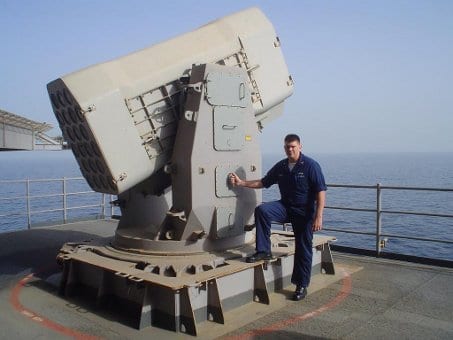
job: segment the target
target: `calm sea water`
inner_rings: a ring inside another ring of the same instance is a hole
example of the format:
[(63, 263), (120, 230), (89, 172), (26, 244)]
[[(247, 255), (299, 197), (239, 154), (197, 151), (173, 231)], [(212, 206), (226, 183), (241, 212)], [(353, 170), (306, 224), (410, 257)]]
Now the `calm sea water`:
[[(352, 154), (307, 154), (319, 162), (322, 167), (328, 184), (380, 185), (391, 186), (446, 188), (453, 189), (453, 153), (350, 153)], [(35, 152), (0, 152), (0, 215), (18, 212), (16, 216), (0, 217), (0, 231), (26, 228), (27, 222), (26, 217), (20, 214), (26, 211), (26, 202), (23, 198), (14, 200), (1, 200), (1, 198), (25, 195), (25, 183), (5, 184), (1, 180), (47, 179), (82, 176), (71, 151)], [(417, 237), (427, 237), (445, 240), (453, 240), (453, 218), (387, 214), (382, 214), (382, 232), (386, 234), (396, 234)], [(382, 190), (382, 209), (387, 210), (410, 211), (453, 215), (453, 193), (413, 191)], [(363, 231), (374, 233), (376, 228), (376, 214), (372, 212), (345, 211), (326, 209), (324, 219), (325, 227)], [(386, 250), (410, 255), (425, 256), (453, 260), (453, 246), (440, 243), (428, 243), (411, 240), (405, 240), (389, 237)], [(376, 189), (347, 189), (330, 187), (327, 193), (327, 205), (368, 209), (376, 209)], [(374, 237), (370, 236), (335, 233), (339, 244), (374, 249), (375, 245)], [(29, 185), (33, 195), (40, 196), (62, 193), (62, 182), (33, 182)], [(31, 211), (39, 211), (62, 207), (62, 200), (61, 196), (35, 198), (32, 202)], [(68, 207), (100, 203), (100, 194), (85, 194), (80, 197), (68, 197)], [(51, 221), (59, 222), (62, 217), (62, 211), (34, 214), (33, 225)], [(68, 218), (77, 218), (82, 214), (97, 215), (101, 211), (98, 207), (69, 210)], [(67, 192), (90, 190), (83, 179), (82, 181), (67, 181)], [(263, 156), (263, 169), (267, 170), (285, 155), (280, 154)], [(275, 186), (263, 191), (263, 199), (267, 201), (279, 198), (278, 188)]]
[[(30, 179), (29, 187), (30, 199), (29, 209), (32, 213), (31, 224), (37, 226), (44, 224), (61, 223), (63, 219), (63, 181), (46, 181), (50, 179), (74, 178), (82, 176), (77, 163), (71, 151), (44, 151), (34, 152), (30, 151), (0, 152), (0, 216), (7, 215), (0, 218), (0, 232), (27, 228), (28, 221), (26, 216), (27, 208), (27, 201), (25, 197), (27, 192), (25, 180)], [(87, 193), (79, 195), (69, 195), (66, 200), (67, 214), (67, 219), (72, 220), (89, 217), (90, 218), (99, 216), (102, 211), (101, 207), (90, 207), (101, 204), (102, 195), (98, 193)], [(92, 191), (83, 178), (82, 180), (66, 180), (66, 192), (68, 193)], [(89, 206), (81, 209), (74, 207)], [(19, 180), (16, 182), (8, 182), (12, 180)]]
[[(328, 184), (373, 185), (413, 187), (453, 189), (453, 153), (346, 153), (344, 154), (317, 154), (309, 155), (320, 163)], [(401, 235), (413, 237), (423, 237), (453, 241), (453, 218), (420, 216), (384, 213), (381, 217), (381, 232), (390, 235)], [(453, 192), (437, 192), (394, 190), (382, 190), (381, 203), (381, 210), (420, 212), (453, 215)], [(376, 213), (326, 209), (323, 222), (325, 227), (375, 233), (376, 229)], [(396, 252), (410, 255), (432, 257), (453, 260), (453, 248), (452, 244), (432, 243), (389, 237), (385, 251)], [(376, 189), (350, 189), (329, 187), (327, 193), (327, 206), (367, 209), (376, 209)], [(325, 234), (335, 235), (338, 239), (338, 244), (375, 250), (375, 237), (324, 231)], [(264, 169), (268, 169), (285, 155), (269, 155), (263, 159)], [(277, 188), (263, 191), (263, 200), (279, 199), (279, 193)]]

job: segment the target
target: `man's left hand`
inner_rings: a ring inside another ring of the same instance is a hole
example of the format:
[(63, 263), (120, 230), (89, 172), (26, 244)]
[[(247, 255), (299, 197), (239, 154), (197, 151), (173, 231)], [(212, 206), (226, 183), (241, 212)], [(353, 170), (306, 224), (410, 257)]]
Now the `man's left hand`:
[(322, 217), (316, 217), (313, 222), (312, 229), (314, 232), (319, 231), (322, 229)]

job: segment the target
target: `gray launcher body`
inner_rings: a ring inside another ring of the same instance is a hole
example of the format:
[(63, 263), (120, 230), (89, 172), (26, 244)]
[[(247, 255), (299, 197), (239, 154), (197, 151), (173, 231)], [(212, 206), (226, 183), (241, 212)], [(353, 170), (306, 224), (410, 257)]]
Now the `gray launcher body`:
[[(213, 22), (187, 34), (118, 59), (90, 67), (60, 78), (47, 85), (55, 115), (88, 183), (96, 191), (118, 195), (116, 202), (121, 207), (121, 216), (114, 237), (64, 244), (56, 259), (62, 266), (60, 292), (65, 295), (89, 293), (98, 306), (116, 304), (129, 314), (137, 328), (153, 326), (194, 335), (200, 334), (199, 323), (210, 322), (221, 328), (225, 321), (225, 313), (251, 302), (270, 304), (269, 291), (280, 290), (290, 284), (295, 247), (292, 232), (273, 230), (271, 237), (272, 251), (275, 257), (272, 261), (248, 263), (243, 259), (254, 250), (253, 211), (261, 201), (261, 190), (230, 187), (228, 176), (231, 171), (246, 179), (258, 179), (262, 177), (259, 132), (269, 121), (282, 113), (284, 100), (293, 93), (293, 83), (286, 66), (278, 39), (271, 24), (259, 10), (252, 8)], [(333, 274), (334, 268), (327, 237), (317, 236), (313, 240), (313, 268)]]
[(252, 241), (248, 226), (253, 225), (253, 213), (255, 206), (261, 202), (261, 191), (230, 187), (227, 175), (236, 171), (243, 179), (261, 179), (261, 156), (258, 133), (269, 121), (282, 113), (284, 100), (293, 93), (293, 84), (283, 57), (279, 40), (272, 25), (259, 9), (252, 8), (215, 21), (194, 31), (112, 61), (88, 67), (60, 78), (48, 84), (48, 91), (56, 117), (88, 183), (95, 191), (117, 195), (122, 214), (113, 244), (117, 248), (136, 252), (181, 254), (226, 249)]

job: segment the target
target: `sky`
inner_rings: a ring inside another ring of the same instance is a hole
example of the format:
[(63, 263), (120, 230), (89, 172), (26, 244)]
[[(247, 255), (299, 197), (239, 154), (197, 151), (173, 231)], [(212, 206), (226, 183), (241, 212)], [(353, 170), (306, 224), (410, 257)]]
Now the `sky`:
[(56, 127), (49, 135), (60, 135), (58, 124), (53, 114), (46, 90), (47, 83), (64, 75), (94, 64), (117, 58), (195, 29), (213, 20), (249, 7), (259, 7), (272, 22), (280, 39), (289, 71), (295, 83), (294, 94), (286, 101), (284, 114), (266, 126), (260, 137), (263, 153), (283, 153), (282, 140), (287, 133), (300, 134), (305, 153), (378, 152), (453, 152), (453, 1), (382, 0), (378, 1), (298, 1), (284, 0), (274, 1), (228, 0), (165, 0), (0, 0), (0, 108), (37, 121), (50, 123)]

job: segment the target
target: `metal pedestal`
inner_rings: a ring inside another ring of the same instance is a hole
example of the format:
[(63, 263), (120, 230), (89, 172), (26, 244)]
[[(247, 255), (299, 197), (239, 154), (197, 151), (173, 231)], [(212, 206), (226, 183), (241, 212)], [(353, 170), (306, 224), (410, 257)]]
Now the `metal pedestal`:
[[(208, 321), (223, 324), (225, 312), (251, 302), (269, 304), (269, 293), (282, 289), (290, 284), (294, 254), (293, 239), (290, 233), (278, 233), (272, 235), (273, 253), (276, 259), (268, 262), (246, 263), (244, 257), (253, 251), (253, 245), (245, 245), (239, 248), (222, 252), (164, 256), (160, 255), (130, 253), (115, 249), (108, 244), (65, 244), (57, 258), (64, 268), (59, 291), (66, 296), (79, 294), (83, 291), (94, 297), (100, 306), (112, 303), (121, 303), (122, 309), (133, 315), (133, 324), (138, 329), (153, 326), (197, 336), (197, 323)], [(326, 274), (333, 274), (333, 264), (330, 252), (329, 242), (334, 238), (315, 236), (313, 254), (313, 273), (324, 270)]]

